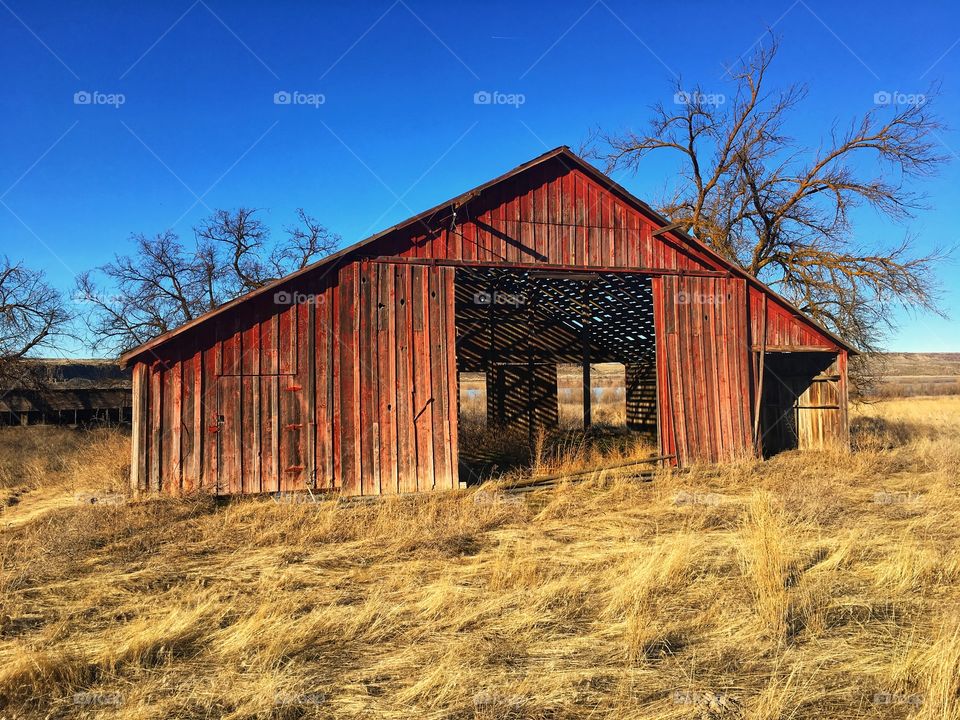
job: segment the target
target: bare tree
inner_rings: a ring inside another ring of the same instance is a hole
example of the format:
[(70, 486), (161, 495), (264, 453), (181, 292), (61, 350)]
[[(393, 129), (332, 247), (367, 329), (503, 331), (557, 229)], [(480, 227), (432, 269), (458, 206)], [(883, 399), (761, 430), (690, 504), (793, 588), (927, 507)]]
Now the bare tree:
[(931, 111), (931, 100), (921, 96), (909, 104), (870, 110), (844, 128), (834, 123), (818, 147), (802, 147), (784, 129), (807, 94), (802, 84), (771, 92), (766, 88), (768, 71), (777, 53), (775, 39), (750, 59), (729, 71), (733, 96), (684, 89), (678, 81), (672, 103), (656, 105), (646, 132), (600, 132), (601, 149), (593, 153), (606, 159), (608, 170), (624, 168), (636, 171), (648, 154), (665, 149), (681, 159), (681, 179), (661, 204), (661, 211), (697, 238), (798, 304), (806, 313), (864, 349), (874, 349), (892, 324), (892, 305), (937, 312), (938, 290), (932, 268), (947, 252), (916, 253), (909, 236), (885, 248), (858, 239), (851, 222), (851, 210), (868, 205), (894, 221), (902, 221), (923, 206), (921, 197), (906, 188), (908, 180), (931, 176), (945, 161), (936, 141), (942, 124)]
[(26, 366), (23, 361), (34, 351), (55, 347), (58, 341), (68, 333), (71, 316), (61, 294), (47, 282), (43, 272), (30, 269), (20, 262), (11, 262), (6, 256), (0, 259), (0, 389), (6, 388), (15, 383), (23, 381), (26, 376)]
[(336, 248), (341, 239), (301, 209), (297, 211), (298, 224), (285, 228), (283, 240), (273, 241), (268, 227), (256, 216), (257, 210), (241, 208), (233, 211), (218, 210), (194, 229), (194, 243), (188, 247), (170, 230), (151, 236), (133, 234), (134, 252), (129, 255), (117, 255), (112, 262), (80, 275), (77, 280), (77, 297), (90, 308), (84, 317), (88, 329), (97, 344), (118, 351), (129, 349), (195, 318), (227, 301), (305, 266)]

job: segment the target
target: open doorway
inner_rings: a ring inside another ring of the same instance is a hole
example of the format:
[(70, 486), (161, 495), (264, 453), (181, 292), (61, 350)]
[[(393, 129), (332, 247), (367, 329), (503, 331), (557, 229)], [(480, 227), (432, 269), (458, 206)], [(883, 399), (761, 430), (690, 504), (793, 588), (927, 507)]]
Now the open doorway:
[(631, 274), (487, 267), (458, 267), (456, 274), (457, 371), (460, 384), (459, 442), (462, 480), (476, 481), (497, 472), (534, 462), (552, 444), (577, 444), (583, 452), (597, 454), (597, 448), (617, 450), (646, 441), (653, 456), (657, 450), (656, 360), (653, 303), (650, 277)]
[(764, 456), (768, 457), (787, 450), (800, 449), (819, 449), (845, 436), (846, 423), (843, 378), (838, 368), (838, 354), (826, 352), (767, 352), (764, 358), (764, 366), (761, 407), (760, 444)]

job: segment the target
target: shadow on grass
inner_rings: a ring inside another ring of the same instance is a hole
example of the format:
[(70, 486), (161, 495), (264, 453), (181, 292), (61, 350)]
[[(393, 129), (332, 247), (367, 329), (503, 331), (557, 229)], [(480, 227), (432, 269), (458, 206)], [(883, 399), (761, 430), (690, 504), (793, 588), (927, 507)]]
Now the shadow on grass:
[(853, 419), (850, 426), (851, 448), (860, 451), (887, 450), (901, 448), (918, 439), (925, 438), (933, 439), (939, 436), (941, 431), (935, 425), (913, 421), (872, 416), (862, 416)]

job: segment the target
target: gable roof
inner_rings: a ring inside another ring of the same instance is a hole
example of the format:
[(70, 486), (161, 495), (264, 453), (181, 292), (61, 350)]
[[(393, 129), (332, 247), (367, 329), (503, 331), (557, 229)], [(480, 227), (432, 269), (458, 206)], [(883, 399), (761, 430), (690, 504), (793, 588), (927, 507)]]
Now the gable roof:
[[(344, 260), (385, 236), (429, 219), (442, 211), (462, 204), (487, 190), (558, 157), (567, 169), (578, 169), (637, 209), (664, 229), (672, 222), (602, 172), (571, 151), (568, 146), (561, 146), (544, 153), (491, 180), (293, 272), (246, 293), (178, 327), (164, 333), (120, 355), (121, 367), (144, 353), (252, 298), (262, 295), (291, 280)], [(774, 297), (804, 321), (852, 354), (858, 354), (857, 350), (841, 338), (810, 318), (784, 297), (697, 239), (678, 229), (672, 228), (662, 234), (672, 236), (704, 253), (721, 268), (745, 279), (751, 284)]]

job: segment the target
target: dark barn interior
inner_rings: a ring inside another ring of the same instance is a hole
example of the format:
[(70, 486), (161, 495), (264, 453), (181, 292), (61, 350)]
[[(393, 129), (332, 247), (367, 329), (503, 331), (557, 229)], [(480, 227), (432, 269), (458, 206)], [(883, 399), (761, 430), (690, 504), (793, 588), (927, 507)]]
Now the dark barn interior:
[(841, 379), (835, 355), (821, 352), (769, 352), (765, 355), (764, 379), (762, 395), (761, 435), (761, 449), (766, 458), (787, 450), (821, 446), (840, 430), (841, 394)]
[(558, 367), (562, 364), (579, 366), (582, 379), (583, 428), (592, 427), (591, 365), (616, 362), (625, 366), (627, 427), (656, 439), (656, 377), (653, 302), (650, 278), (639, 274), (531, 270), (490, 266), (456, 269), (457, 372), (461, 373), (483, 373), (486, 381), (486, 426), (523, 431), (532, 445), (535, 431), (558, 426)]

